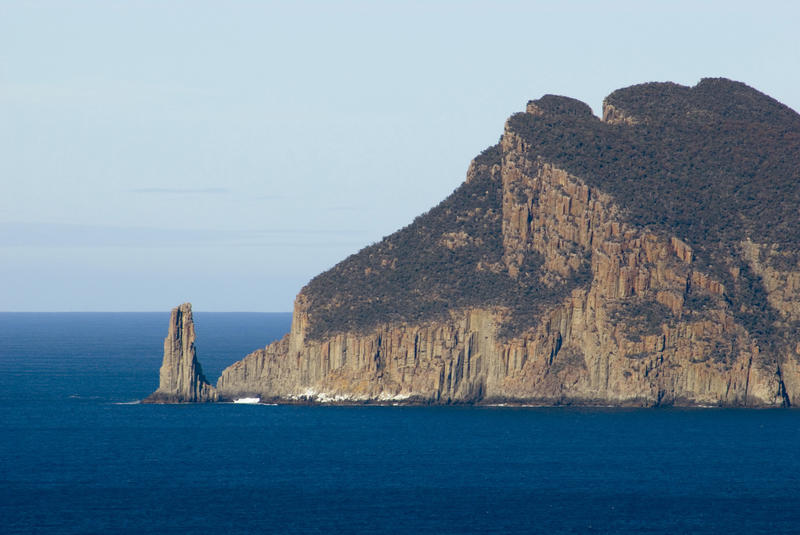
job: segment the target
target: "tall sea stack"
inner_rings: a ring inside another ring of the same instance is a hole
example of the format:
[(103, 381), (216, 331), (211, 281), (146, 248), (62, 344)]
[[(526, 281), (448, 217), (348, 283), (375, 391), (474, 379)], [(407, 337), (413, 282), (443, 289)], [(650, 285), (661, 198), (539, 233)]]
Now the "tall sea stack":
[(208, 402), (217, 400), (217, 394), (215, 388), (208, 383), (196, 358), (195, 339), (195, 332), (191, 308), (191, 303), (186, 303), (172, 309), (170, 319), (168, 334), (164, 342), (164, 353), (162, 365), (160, 369), (160, 380), (158, 389), (142, 402), (150, 403)]

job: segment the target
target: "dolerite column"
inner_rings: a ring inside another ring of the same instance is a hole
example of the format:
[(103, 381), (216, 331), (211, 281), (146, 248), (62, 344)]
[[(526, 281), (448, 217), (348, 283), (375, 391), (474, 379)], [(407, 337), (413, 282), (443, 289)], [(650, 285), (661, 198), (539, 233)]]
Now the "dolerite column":
[(172, 309), (170, 319), (168, 334), (164, 342), (164, 353), (162, 365), (160, 369), (160, 380), (158, 389), (142, 402), (150, 403), (210, 402), (218, 400), (215, 388), (208, 383), (196, 358), (195, 339), (195, 332), (191, 308), (191, 303), (186, 303)]

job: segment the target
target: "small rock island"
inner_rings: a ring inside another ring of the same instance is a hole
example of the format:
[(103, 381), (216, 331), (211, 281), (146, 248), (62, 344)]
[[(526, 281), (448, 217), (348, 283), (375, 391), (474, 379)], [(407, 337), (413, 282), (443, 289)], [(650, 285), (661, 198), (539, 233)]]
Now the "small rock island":
[(290, 333), (225, 369), (214, 388), (206, 380), (196, 358), (190, 304), (172, 310), (158, 389), (148, 402), (206, 402), (248, 398), (272, 402), (662, 406), (788, 407), (800, 402), (800, 114), (745, 84), (717, 77), (689, 87), (671, 83), (648, 83), (617, 90), (605, 99), (601, 119), (586, 104), (568, 97), (545, 95), (508, 119), (499, 142), (472, 160), (464, 183), (442, 202), (404, 228), (367, 247), (311, 280), (297, 295)]
[(196, 337), (190, 303), (186, 303), (172, 309), (167, 337), (164, 342), (164, 354), (159, 376), (159, 387), (155, 392), (141, 402), (148, 403), (208, 402), (217, 400), (216, 389), (207, 382), (196, 356), (195, 341)]

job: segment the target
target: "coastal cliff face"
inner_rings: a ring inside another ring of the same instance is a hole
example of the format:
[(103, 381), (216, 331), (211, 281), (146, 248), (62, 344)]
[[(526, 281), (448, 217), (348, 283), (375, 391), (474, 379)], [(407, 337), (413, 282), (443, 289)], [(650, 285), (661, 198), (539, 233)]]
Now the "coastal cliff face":
[(709, 78), (692, 88), (671, 84), (645, 84), (616, 91), (605, 100), (602, 120), (580, 101), (550, 95), (528, 103), (526, 110), (509, 118), (499, 143), (473, 160), (464, 184), (442, 203), (406, 227), (315, 278), (297, 296), (290, 334), (225, 369), (216, 386), (220, 400), (256, 396), (263, 400), (337, 402), (494, 403), (654, 406), (658, 405), (779, 407), (800, 404), (800, 220), (800, 118), (795, 112), (741, 83)]
[(164, 355), (159, 377), (159, 388), (142, 402), (147, 403), (208, 402), (217, 400), (216, 389), (208, 383), (196, 358), (195, 341), (196, 337), (190, 303), (185, 303), (171, 310), (168, 332), (164, 342)]
[[(520, 140), (508, 131), (503, 139), (504, 163), (497, 171), (504, 177), (503, 234), (509, 273), (517, 274), (526, 254), (540, 253), (551, 278), (568, 277), (586, 261), (591, 264), (591, 284), (574, 290), (563, 301), (545, 311), (524, 334), (505, 341), (497, 335), (507, 311), (501, 308), (454, 311), (448, 320), (421, 324), (382, 325), (368, 333), (341, 333), (324, 340), (307, 340), (309, 316), (303, 294), (296, 301), (292, 330), (284, 339), (251, 354), (224, 371), (217, 385), (221, 397), (230, 398), (257, 394), (261, 399), (331, 401), (403, 401), (439, 403), (467, 402), (559, 404), (780, 406), (787, 403), (786, 386), (777, 366), (770, 366), (759, 359), (758, 346), (734, 320), (723, 298), (723, 286), (692, 265), (692, 249), (677, 238), (665, 239), (618, 222), (619, 207), (607, 196), (550, 164), (518, 158)], [(699, 312), (684, 306), (689, 297), (704, 300), (705, 308)]]

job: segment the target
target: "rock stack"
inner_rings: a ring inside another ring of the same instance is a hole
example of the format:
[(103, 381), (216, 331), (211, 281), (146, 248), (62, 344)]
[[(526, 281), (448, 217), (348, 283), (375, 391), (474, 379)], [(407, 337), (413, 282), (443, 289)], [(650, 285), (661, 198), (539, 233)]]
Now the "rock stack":
[(164, 342), (164, 353), (162, 365), (160, 369), (160, 380), (158, 389), (142, 402), (149, 403), (208, 402), (217, 400), (216, 389), (208, 383), (196, 358), (195, 339), (195, 332), (191, 307), (191, 303), (185, 303), (177, 307), (173, 308), (171, 312), (168, 334)]

